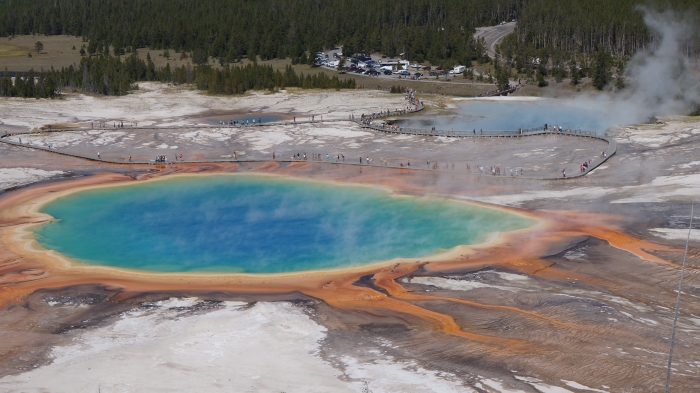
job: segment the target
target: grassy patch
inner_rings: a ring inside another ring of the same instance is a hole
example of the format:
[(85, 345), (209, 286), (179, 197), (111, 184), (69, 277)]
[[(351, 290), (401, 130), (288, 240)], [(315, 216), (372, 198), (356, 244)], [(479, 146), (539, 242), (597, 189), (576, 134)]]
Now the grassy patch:
[(15, 45), (8, 44), (0, 44), (0, 58), (21, 56), (26, 58), (29, 51), (27, 48), (23, 48)]

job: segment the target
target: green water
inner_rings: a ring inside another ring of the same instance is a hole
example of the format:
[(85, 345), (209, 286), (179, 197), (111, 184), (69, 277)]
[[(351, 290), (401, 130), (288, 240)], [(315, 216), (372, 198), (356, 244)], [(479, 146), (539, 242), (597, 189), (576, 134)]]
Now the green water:
[(394, 196), (379, 188), (341, 185), (256, 175), (181, 176), (160, 181), (82, 191), (57, 199), (40, 210), (56, 218), (36, 231), (36, 238), (45, 248), (55, 250), (82, 263), (163, 272), (216, 271), (221, 272), (270, 273), (290, 272), (355, 266), (400, 257), (412, 258), (428, 256), (457, 246), (482, 242), (490, 233), (521, 229), (533, 224), (531, 220), (514, 214), (438, 198)]

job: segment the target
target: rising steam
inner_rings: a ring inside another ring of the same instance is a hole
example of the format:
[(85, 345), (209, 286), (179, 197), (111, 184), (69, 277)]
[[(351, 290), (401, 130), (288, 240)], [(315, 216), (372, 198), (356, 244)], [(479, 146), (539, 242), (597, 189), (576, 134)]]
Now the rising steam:
[(653, 34), (652, 48), (636, 53), (629, 62), (625, 72), (629, 79), (629, 87), (616, 96), (610, 98), (614, 100), (613, 110), (618, 124), (625, 124), (643, 121), (652, 117), (683, 114), (689, 113), (700, 105), (700, 73), (697, 62), (683, 55), (684, 49), (697, 37), (698, 31), (694, 28), (692, 18), (670, 11), (661, 13), (641, 8), (644, 15), (644, 21)]

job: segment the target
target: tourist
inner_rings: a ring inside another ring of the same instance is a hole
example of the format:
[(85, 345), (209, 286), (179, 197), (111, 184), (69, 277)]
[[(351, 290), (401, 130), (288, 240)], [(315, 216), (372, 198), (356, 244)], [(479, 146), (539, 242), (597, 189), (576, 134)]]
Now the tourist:
[(562, 169), (562, 173), (563, 177), (566, 177), (566, 170), (564, 169)]
[(272, 155), (273, 160), (275, 160), (275, 153), (273, 150)]
[(98, 150), (97, 154), (99, 160), (100, 158), (100, 152)]

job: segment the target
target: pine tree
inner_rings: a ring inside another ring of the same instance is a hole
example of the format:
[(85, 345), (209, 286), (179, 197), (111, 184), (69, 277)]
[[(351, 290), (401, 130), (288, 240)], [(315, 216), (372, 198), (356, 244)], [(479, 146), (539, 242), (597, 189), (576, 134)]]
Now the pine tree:
[(593, 76), (593, 86), (599, 90), (603, 90), (610, 80), (610, 69), (612, 64), (612, 58), (610, 54), (601, 49), (596, 53), (595, 60), (595, 66)]

